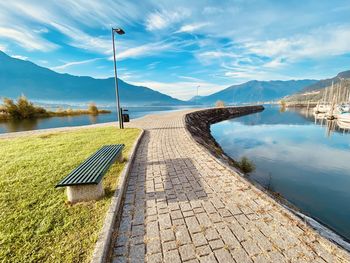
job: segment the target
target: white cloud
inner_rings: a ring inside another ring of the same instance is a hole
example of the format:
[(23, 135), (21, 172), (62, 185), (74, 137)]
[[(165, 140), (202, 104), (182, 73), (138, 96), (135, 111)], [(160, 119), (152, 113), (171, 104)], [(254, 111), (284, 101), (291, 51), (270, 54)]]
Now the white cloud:
[(103, 58), (94, 58), (96, 59), (91, 59), (79, 61), (76, 61), (68, 62), (64, 64), (59, 66), (51, 67), (51, 69), (56, 71), (57, 69), (57, 71), (65, 69), (72, 66), (85, 64), (97, 61), (97, 60), (101, 60)]
[(6, 27), (0, 27), (0, 37), (2, 38), (11, 40), (15, 42), (19, 45), (28, 50), (36, 50), (47, 51), (55, 49), (58, 46), (44, 39), (39, 36), (34, 34), (29, 30), (22, 29), (17, 29)]
[(286, 65), (286, 64), (282, 58), (278, 57), (277, 58), (272, 60), (268, 62), (263, 65), (266, 68), (277, 69), (282, 67)]
[(11, 57), (23, 60), (27, 60), (28, 58), (28, 57), (20, 55), (11, 55)]
[(165, 11), (167, 10), (157, 11), (152, 13), (147, 16), (145, 23), (146, 28), (148, 31), (152, 31), (164, 29), (184, 19), (189, 15), (189, 11), (184, 9), (178, 9), (180, 10), (172, 11)]
[(245, 47), (250, 53), (273, 58), (282, 57), (293, 61), (308, 58), (319, 58), (335, 56), (350, 53), (350, 46), (346, 43), (350, 43), (350, 26), (329, 26), (316, 29), (307, 34), (301, 34), (293, 36), (289, 38), (284, 38), (272, 40), (245, 43)]
[(195, 31), (209, 24), (207, 23), (198, 23), (196, 24), (190, 24), (184, 25), (177, 31), (175, 32), (180, 33), (184, 33), (182, 32), (190, 33)]
[[(170, 50), (172, 47), (172, 45), (167, 43), (159, 42), (158, 43), (154, 43), (141, 45), (136, 47), (129, 48), (117, 53), (117, 56), (116, 54), (118, 60), (122, 60), (126, 59), (142, 57), (149, 56), (153, 55), (165, 50)], [(114, 57), (109, 58), (112, 60), (113, 58)]]

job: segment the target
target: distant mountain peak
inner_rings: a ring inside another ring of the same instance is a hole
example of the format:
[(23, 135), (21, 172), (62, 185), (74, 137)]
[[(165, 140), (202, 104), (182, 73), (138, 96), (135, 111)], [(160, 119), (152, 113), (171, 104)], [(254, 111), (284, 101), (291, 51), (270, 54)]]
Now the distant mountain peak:
[[(85, 101), (106, 102), (113, 102), (115, 99), (115, 89), (114, 78), (98, 79), (82, 76), (75, 76), (68, 74), (61, 74), (46, 68), (37, 65), (31, 62), (11, 57), (0, 50), (0, 80), (1, 86), (0, 93), (0, 97), (5, 97), (16, 98), (24, 93), (29, 99), (36, 100), (67, 101), (81, 102)], [(185, 102), (146, 87), (135, 86), (118, 79), (120, 96), (122, 104), (135, 105), (185, 105), (189, 102)]]
[(245, 83), (230, 86), (225, 89), (215, 93), (208, 96), (202, 97), (199, 99), (199, 103), (206, 104), (214, 104), (217, 100), (221, 100), (229, 104), (243, 103), (252, 102), (265, 102), (278, 100), (287, 95), (292, 94), (311, 84), (316, 82), (317, 80), (307, 80), (289, 80), (285, 81), (279, 80), (264, 81), (252, 80)]

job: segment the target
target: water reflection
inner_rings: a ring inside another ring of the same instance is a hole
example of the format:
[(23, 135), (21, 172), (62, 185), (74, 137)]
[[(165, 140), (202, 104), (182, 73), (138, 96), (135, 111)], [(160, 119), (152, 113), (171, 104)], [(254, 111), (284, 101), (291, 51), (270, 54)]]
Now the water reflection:
[[(38, 125), (38, 121), (36, 120), (25, 120), (21, 121), (15, 120), (11, 120), (13, 121), (8, 121), (5, 126), (6, 128), (6, 132), (12, 132), (28, 130), (32, 130), (37, 129)], [(3, 121), (0, 125), (5, 123)]]
[(212, 133), (225, 152), (234, 159), (239, 159), (244, 156), (253, 161), (257, 169), (251, 174), (252, 178), (267, 188), (280, 193), (304, 212), (318, 220), (346, 238), (350, 240), (350, 205), (350, 194), (349, 190), (350, 182), (350, 139), (349, 130), (344, 131), (336, 122), (317, 118), (309, 111), (302, 109), (288, 109), (284, 112), (279, 111), (279, 107), (266, 107), (265, 111), (226, 121), (211, 126)]

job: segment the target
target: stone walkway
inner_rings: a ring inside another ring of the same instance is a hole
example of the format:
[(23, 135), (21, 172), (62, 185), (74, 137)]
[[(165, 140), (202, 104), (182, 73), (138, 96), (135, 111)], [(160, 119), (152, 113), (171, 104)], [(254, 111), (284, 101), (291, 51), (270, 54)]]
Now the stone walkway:
[(350, 262), (349, 254), (318, 235), (301, 221), (266, 195), (219, 163), (191, 139), (184, 129), (183, 118), (185, 111), (159, 115), (147, 116), (132, 122), (129, 126), (145, 128), (145, 133), (137, 152), (127, 186), (121, 219), (114, 233), (114, 237), (111, 262), (226, 262)]

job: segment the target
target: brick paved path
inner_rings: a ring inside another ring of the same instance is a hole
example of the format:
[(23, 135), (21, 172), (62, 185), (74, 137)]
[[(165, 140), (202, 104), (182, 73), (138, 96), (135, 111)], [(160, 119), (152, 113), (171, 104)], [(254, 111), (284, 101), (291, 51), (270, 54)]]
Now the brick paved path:
[(112, 250), (112, 262), (233, 262), (350, 262), (349, 254), (317, 235), (302, 222), (263, 193), (217, 162), (197, 145), (185, 132), (183, 121), (184, 111), (162, 115), (149, 116), (133, 121), (130, 126), (143, 127), (146, 131), (136, 155), (136, 159), (129, 178), (121, 220), (116, 227)]

